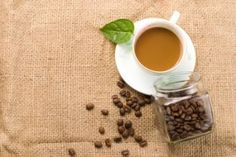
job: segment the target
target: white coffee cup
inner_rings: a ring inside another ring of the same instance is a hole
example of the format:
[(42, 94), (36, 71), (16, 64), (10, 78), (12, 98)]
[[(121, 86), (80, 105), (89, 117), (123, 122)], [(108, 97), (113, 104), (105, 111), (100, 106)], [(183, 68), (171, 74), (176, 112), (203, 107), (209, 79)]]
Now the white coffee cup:
[[(172, 16), (171, 16), (170, 20), (168, 20), (160, 18), (152, 18), (151, 22), (146, 22), (142, 27), (139, 31), (135, 30), (134, 35), (134, 37), (132, 43), (132, 51), (135, 59), (140, 66), (144, 69), (150, 72), (157, 74), (165, 74), (175, 70), (183, 61), (184, 58), (186, 54), (186, 41), (184, 37), (184, 33), (181, 28), (177, 25), (176, 24), (180, 16), (180, 14), (178, 11), (174, 11)], [(147, 30), (155, 27), (159, 27), (167, 29), (174, 33), (179, 39), (181, 44), (182, 49), (181, 57), (180, 55), (179, 59), (175, 65), (169, 69), (164, 71), (156, 71), (148, 68), (143, 65), (138, 59), (135, 52), (135, 45), (137, 41), (141, 34)]]

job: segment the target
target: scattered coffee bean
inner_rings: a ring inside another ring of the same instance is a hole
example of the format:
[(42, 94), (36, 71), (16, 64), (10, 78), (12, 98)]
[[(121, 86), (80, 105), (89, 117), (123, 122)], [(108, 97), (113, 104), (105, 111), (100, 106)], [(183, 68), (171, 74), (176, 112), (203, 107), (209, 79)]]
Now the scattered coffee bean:
[(118, 98), (114, 98), (113, 101), (114, 104), (116, 104), (120, 102), (120, 99)]
[(101, 113), (106, 116), (107, 115), (109, 114), (109, 111), (105, 109), (101, 110)]
[(128, 129), (129, 133), (130, 136), (134, 136), (135, 134), (135, 130), (132, 128), (130, 128)]
[(121, 101), (116, 104), (116, 105), (118, 108), (122, 108), (124, 106), (122, 102)]
[(111, 141), (108, 137), (106, 140), (105, 138), (105, 144), (107, 147), (111, 147)]
[(135, 114), (135, 116), (139, 118), (140, 117), (142, 116), (142, 112), (140, 111), (136, 111)]
[(113, 138), (114, 142), (118, 143), (122, 142), (122, 138), (119, 136), (117, 136)]
[(147, 98), (144, 98), (145, 103), (147, 104), (151, 104), (151, 100)]
[(131, 108), (128, 106), (123, 106), (123, 107), (125, 111), (125, 112), (130, 113), (131, 112)]
[(135, 111), (139, 111), (140, 110), (140, 106), (137, 104), (134, 109)]
[(90, 103), (86, 104), (86, 109), (88, 110), (92, 110), (94, 108), (94, 104), (93, 103)]
[(131, 101), (127, 101), (127, 103), (125, 103), (129, 106), (132, 106), (133, 104), (133, 102)]
[(126, 149), (126, 150), (121, 151), (122, 156), (124, 157), (128, 157), (129, 155), (129, 150)]
[(132, 127), (132, 122), (129, 120), (128, 119), (125, 123), (125, 128), (128, 129)]
[(105, 131), (104, 127), (99, 127), (99, 133), (103, 135), (104, 133), (105, 135)]
[(124, 88), (125, 86), (124, 82), (120, 81), (119, 82), (118, 80), (117, 85), (119, 88)]
[(124, 108), (120, 108), (120, 115), (123, 116), (124, 116), (126, 111), (125, 110)]
[(131, 98), (131, 99), (133, 103), (137, 103), (138, 102), (138, 98), (134, 96), (132, 97)]
[(117, 122), (118, 127), (119, 126), (123, 126), (124, 122), (123, 119), (118, 119)]
[(121, 153), (122, 157), (129, 157), (129, 150), (125, 150), (121, 151)]
[(140, 142), (143, 140), (142, 136), (136, 135), (134, 135), (134, 137), (135, 141), (139, 143)]
[(112, 99), (118, 99), (118, 95), (112, 95)]
[(122, 137), (126, 139), (127, 138), (129, 137), (129, 132), (130, 131), (126, 130), (122, 133)]
[(142, 99), (141, 98), (138, 102), (138, 103), (140, 106), (144, 106), (145, 105), (145, 101)]
[(130, 98), (131, 97), (131, 93), (128, 91), (126, 91), (126, 95), (125, 96), (126, 98)]
[(95, 141), (94, 144), (96, 148), (102, 148), (102, 146), (103, 146), (101, 141)]
[(120, 92), (120, 96), (125, 97), (126, 95), (126, 90), (124, 89), (123, 88)]
[(138, 107), (138, 103), (133, 103), (131, 107), (132, 107), (134, 110), (137, 105)]
[(68, 150), (68, 154), (72, 157), (75, 157), (76, 153), (74, 149), (73, 148), (69, 148)]
[(139, 143), (140, 147), (146, 147), (148, 143), (146, 142), (148, 141), (144, 140)]
[(125, 132), (125, 127), (121, 126), (118, 127), (118, 131), (121, 135), (122, 134)]

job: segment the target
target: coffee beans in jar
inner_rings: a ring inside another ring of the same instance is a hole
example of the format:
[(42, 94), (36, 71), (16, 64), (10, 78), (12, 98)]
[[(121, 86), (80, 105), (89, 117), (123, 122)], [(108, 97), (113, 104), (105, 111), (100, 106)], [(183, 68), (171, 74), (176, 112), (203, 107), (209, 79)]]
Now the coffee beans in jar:
[[(161, 130), (164, 135), (169, 142), (174, 143), (198, 137), (207, 134), (211, 132), (214, 124), (213, 116), (211, 107), (211, 103), (209, 95), (206, 91), (199, 87), (199, 81), (200, 77), (198, 73), (194, 73), (192, 74), (176, 76), (175, 75), (161, 78), (165, 80), (173, 80), (168, 82), (162, 83), (156, 85), (157, 99), (155, 105), (159, 122), (160, 127), (161, 126)], [(158, 81), (164, 81), (160, 80)]]

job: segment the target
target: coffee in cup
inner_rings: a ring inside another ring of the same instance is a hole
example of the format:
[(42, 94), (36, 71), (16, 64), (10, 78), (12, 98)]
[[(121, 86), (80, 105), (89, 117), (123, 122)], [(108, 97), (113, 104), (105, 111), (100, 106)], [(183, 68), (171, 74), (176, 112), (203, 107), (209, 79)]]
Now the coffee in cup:
[(135, 45), (135, 54), (139, 62), (145, 67), (151, 70), (156, 71), (166, 71), (170, 69), (175, 66), (178, 62), (182, 55), (182, 50), (181, 43), (178, 37), (173, 32), (168, 29), (160, 27), (153, 27), (144, 31), (138, 38)]

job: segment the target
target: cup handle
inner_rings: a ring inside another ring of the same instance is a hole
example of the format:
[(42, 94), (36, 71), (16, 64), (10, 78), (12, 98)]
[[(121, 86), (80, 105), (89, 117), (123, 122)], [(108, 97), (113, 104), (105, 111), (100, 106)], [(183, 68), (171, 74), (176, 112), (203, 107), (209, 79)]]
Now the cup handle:
[(169, 20), (170, 22), (176, 24), (180, 16), (180, 13), (178, 11), (174, 11), (172, 15)]

